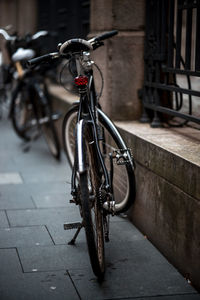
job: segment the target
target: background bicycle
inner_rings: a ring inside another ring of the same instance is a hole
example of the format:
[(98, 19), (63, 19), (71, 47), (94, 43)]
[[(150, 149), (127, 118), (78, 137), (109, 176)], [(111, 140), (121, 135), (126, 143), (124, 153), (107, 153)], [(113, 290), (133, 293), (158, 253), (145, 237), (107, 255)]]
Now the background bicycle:
[[(53, 113), (52, 108), (51, 99), (45, 79), (47, 72), (54, 66), (46, 66), (38, 67), (35, 69), (27, 69), (26, 64), (27, 59), (29, 59), (41, 53), (41, 45), (36, 41), (42, 37), (48, 35), (48, 31), (40, 31), (33, 35), (29, 34), (21, 38), (16, 35), (14, 36), (9, 36), (7, 32), (1, 29), (0, 33), (3, 35), (7, 42), (6, 47), (10, 62), (7, 68), (10, 75), (10, 84), (15, 87), (12, 90), (10, 101), (10, 116), (14, 130), (20, 138), (29, 143), (25, 145), (25, 149), (29, 149), (30, 143), (43, 133), (46, 141), (52, 154), (56, 159), (60, 159), (60, 147), (54, 122), (56, 120), (61, 116), (57, 113)], [(6, 93), (5, 79), (4, 81), (4, 90)]]
[[(10, 36), (5, 29), (0, 28), (0, 36), (4, 37), (5, 49), (0, 49), (0, 119), (3, 118), (7, 118), (9, 114), (10, 104), (11, 93), (13, 86), (13, 75), (14, 69), (12, 65), (11, 57), (10, 46), (12, 43), (16, 38), (16, 36)], [(5, 59), (5, 53), (7, 57)]]

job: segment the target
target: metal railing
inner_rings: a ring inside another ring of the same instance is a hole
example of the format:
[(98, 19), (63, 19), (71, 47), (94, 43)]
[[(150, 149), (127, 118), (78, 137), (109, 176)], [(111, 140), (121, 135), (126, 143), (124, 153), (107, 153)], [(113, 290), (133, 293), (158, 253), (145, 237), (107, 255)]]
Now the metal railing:
[(142, 97), (144, 110), (141, 120), (143, 122), (151, 121), (151, 126), (156, 127), (161, 126), (161, 121), (164, 115), (169, 124), (176, 126), (182, 125), (190, 121), (200, 124), (200, 43), (200, 0), (146, 0), (146, 33), (144, 59), (145, 63), (144, 82)]

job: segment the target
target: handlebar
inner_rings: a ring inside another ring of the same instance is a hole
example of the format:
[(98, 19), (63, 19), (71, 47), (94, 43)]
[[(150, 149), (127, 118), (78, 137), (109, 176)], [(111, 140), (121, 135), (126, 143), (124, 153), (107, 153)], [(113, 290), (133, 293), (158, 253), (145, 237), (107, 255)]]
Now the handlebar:
[(25, 37), (21, 38), (16, 35), (14, 36), (10, 36), (6, 30), (1, 28), (0, 29), (0, 34), (6, 39), (4, 40), (11, 41), (17, 40), (15, 41), (26, 40), (28, 38), (29, 40), (27, 41), (35, 40), (41, 37), (41, 36), (45, 36), (48, 35), (48, 31), (42, 30), (43, 31), (39, 31), (33, 35), (26, 35)]
[(91, 43), (102, 41), (106, 39), (111, 38), (113, 36), (118, 34), (118, 31), (116, 30), (112, 30), (114, 31), (107, 32), (101, 35), (95, 37), (89, 40), (90, 44)]
[(7, 32), (6, 30), (2, 29), (0, 29), (0, 34), (6, 39), (4, 40), (11, 41), (12, 41), (16, 39), (16, 37), (14, 36), (10, 36)]
[[(91, 50), (91, 45), (93, 50), (94, 50), (103, 45), (103, 40), (110, 38), (115, 35), (119, 33), (118, 32), (117, 30), (112, 30), (114, 31), (107, 32), (101, 35), (99, 35), (87, 41), (79, 39), (76, 39), (70, 40), (59, 45), (59, 50), (63, 48), (63, 46), (66, 46), (71, 45), (77, 43), (83, 44), (85, 48), (86, 48), (88, 43), (88, 50)], [(27, 65), (30, 67), (35, 67), (41, 63), (50, 61), (53, 59), (59, 58), (61, 56), (65, 56), (63, 53), (63, 51), (59, 51), (59, 52), (50, 53), (39, 57), (28, 60)]]
[(35, 40), (42, 36), (44, 36), (48, 35), (48, 31), (42, 30), (44, 31), (39, 31), (32, 36), (32, 40)]
[(40, 56), (27, 61), (27, 65), (30, 67), (34, 67), (44, 62), (49, 62), (54, 59), (59, 58), (59, 53), (57, 52), (53, 52), (55, 53), (51, 53)]

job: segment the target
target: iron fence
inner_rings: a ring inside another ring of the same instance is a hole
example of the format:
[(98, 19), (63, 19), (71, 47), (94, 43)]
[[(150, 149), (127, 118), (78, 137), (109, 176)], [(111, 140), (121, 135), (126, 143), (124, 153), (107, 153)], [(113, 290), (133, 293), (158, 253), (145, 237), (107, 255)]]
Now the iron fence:
[[(146, 31), (144, 59), (145, 63), (144, 82), (142, 98), (144, 110), (141, 120), (143, 122), (151, 121), (151, 127), (157, 127), (161, 125), (161, 119), (163, 115), (170, 125), (182, 125), (190, 121), (200, 124), (200, 43), (200, 0), (146, 0)], [(178, 122), (176, 120), (183, 120)]]

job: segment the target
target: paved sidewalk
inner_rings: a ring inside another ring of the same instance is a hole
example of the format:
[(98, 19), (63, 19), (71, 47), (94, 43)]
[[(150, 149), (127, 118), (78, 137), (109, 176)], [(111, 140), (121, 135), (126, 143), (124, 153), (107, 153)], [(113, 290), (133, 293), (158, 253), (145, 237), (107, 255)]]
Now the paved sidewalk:
[(36, 141), (32, 146), (29, 152), (24, 153), (21, 146), (22, 142), (14, 133), (7, 121), (0, 121), (0, 269), (0, 300), (15, 300), (72, 299), (126, 299), (187, 300), (200, 299), (200, 296), (191, 286), (166, 260), (138, 230), (126, 219), (118, 217), (111, 218), (111, 240), (106, 246), (106, 255), (107, 269), (104, 282), (99, 284), (92, 272), (90, 266), (83, 229), (78, 239), (76, 246), (70, 246), (66, 244), (73, 235), (73, 231), (63, 231), (63, 222), (79, 221), (78, 208), (69, 203), (70, 197), (70, 169), (64, 156), (59, 164), (51, 156), (43, 139)]

